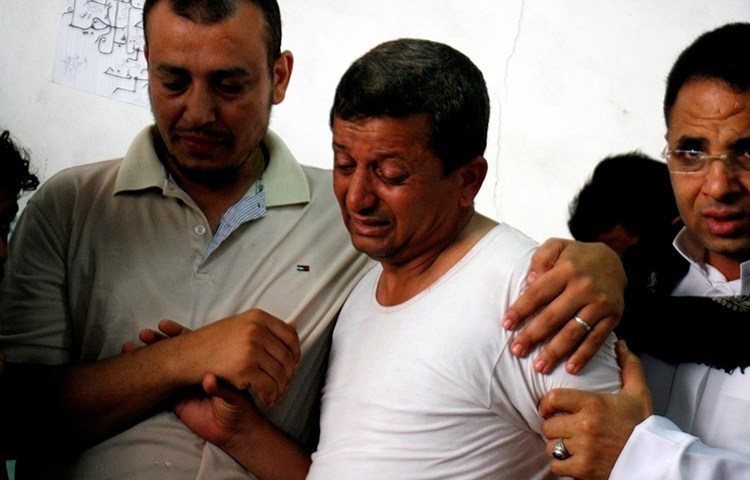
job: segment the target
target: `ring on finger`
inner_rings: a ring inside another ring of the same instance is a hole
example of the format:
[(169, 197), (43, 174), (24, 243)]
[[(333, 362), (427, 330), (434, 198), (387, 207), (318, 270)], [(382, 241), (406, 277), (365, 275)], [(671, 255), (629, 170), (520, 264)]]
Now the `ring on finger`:
[(562, 437), (555, 440), (552, 451), (552, 455), (555, 459), (560, 460), (565, 460), (571, 456), (564, 444)]
[(573, 317), (573, 320), (582, 328), (588, 332), (590, 332), (592, 328), (589, 324), (578, 316), (577, 315)]

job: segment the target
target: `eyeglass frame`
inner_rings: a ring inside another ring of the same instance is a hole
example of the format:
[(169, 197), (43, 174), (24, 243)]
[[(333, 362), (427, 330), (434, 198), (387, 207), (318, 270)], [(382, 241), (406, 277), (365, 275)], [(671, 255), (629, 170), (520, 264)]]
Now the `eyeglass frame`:
[[(700, 150), (682, 149), (669, 149), (668, 144), (661, 153), (661, 157), (666, 161), (669, 171), (678, 174), (696, 175), (705, 174), (708, 170), (711, 160), (722, 160), (729, 172), (737, 174), (750, 172), (750, 154), (749, 150), (728, 152), (723, 154), (708, 154)], [(673, 164), (670, 160), (676, 153), (689, 153), (699, 156), (697, 160), (701, 162), (700, 168), (696, 170), (678, 170), (673, 168)], [(744, 165), (739, 158), (744, 155), (747, 155), (747, 165)]]

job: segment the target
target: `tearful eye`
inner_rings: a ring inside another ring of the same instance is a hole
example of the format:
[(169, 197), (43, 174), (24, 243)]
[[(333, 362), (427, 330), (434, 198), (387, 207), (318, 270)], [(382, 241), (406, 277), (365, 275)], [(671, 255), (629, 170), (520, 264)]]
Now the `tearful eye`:
[(392, 164), (381, 165), (381, 166), (374, 171), (380, 179), (387, 184), (392, 185), (400, 185), (410, 176), (404, 169)]
[(381, 175), (382, 180), (390, 185), (399, 185), (404, 183), (404, 182), (408, 177), (408, 175), (404, 175), (392, 176)]
[(221, 84), (216, 88), (220, 91), (227, 94), (237, 94), (243, 91), (243, 84)]
[(354, 165), (350, 164), (345, 164), (341, 163), (343, 164), (334, 164), (334, 171), (339, 174), (348, 174), (354, 171)]

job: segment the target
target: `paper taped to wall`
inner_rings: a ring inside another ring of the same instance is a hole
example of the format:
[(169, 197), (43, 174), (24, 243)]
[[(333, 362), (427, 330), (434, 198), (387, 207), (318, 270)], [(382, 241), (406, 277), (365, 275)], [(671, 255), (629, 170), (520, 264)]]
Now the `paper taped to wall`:
[(143, 0), (65, 0), (60, 25), (54, 79), (55, 83), (111, 98), (148, 107), (148, 79), (145, 59), (143, 54), (144, 40), (142, 21), (142, 10)]

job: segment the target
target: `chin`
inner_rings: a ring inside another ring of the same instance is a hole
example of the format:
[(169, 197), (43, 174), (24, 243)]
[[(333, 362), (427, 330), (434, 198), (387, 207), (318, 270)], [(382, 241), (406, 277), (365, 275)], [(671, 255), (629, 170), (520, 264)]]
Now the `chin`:
[(714, 239), (705, 246), (708, 250), (714, 253), (743, 262), (750, 259), (750, 244), (746, 241), (740, 241), (729, 239)]
[(374, 246), (365, 241), (359, 241), (352, 237), (352, 244), (355, 249), (360, 252), (368, 256), (373, 259), (378, 260), (386, 257), (387, 254), (382, 247)]

